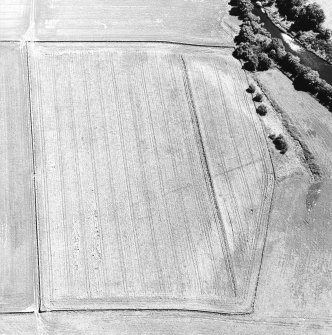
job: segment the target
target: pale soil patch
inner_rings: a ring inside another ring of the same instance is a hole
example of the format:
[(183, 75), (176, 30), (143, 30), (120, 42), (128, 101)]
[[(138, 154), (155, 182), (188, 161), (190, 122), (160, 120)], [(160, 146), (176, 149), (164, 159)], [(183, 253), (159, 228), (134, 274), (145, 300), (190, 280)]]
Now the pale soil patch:
[(110, 47), (103, 44), (46, 44), (31, 46), (32, 104), (36, 149), (38, 216), (41, 252), (42, 309), (95, 308), (168, 308), (234, 312), (249, 311), (253, 300), (266, 230), (273, 185), (272, 168), (261, 126), (250, 98), (246, 92), (247, 80), (237, 61), (228, 52), (219, 50), (153, 45), (115, 44)]
[(238, 22), (236, 18), (229, 15), (230, 7), (227, 0), (170, 0), (166, 1), (158, 0), (153, 1), (145, 0), (61, 0), (35, 0), (36, 37), (40, 40), (46, 40), (105, 41), (109, 40), (132, 41), (138, 40), (159, 41), (167, 41), (204, 44), (233, 45), (234, 31), (238, 29)]
[(36, 263), (34, 259), (37, 253), (35, 249), (35, 231), (33, 177), (30, 125), (26, 64), (24, 51), (19, 44), (7, 43), (0, 43), (0, 155), (1, 159), (0, 170), (0, 312), (20, 311), (31, 310), (34, 300), (34, 277)]
[(20, 39), (24, 34), (28, 28), (29, 24), (30, 17), (31, 0), (0, 0), (0, 40)]

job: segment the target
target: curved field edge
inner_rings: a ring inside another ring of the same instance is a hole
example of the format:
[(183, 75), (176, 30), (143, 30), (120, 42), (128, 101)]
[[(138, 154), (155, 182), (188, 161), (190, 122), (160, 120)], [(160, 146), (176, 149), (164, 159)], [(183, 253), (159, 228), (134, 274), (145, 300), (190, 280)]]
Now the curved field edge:
[[(205, 110), (211, 110), (211, 101), (206, 104), (201, 102), (210, 100), (208, 96), (213, 96), (213, 85), (209, 81), (213, 75), (203, 63), (209, 64), (213, 70), (223, 72), (223, 81), (235, 82), (232, 87), (223, 87), (221, 90), (224, 95), (224, 106), (214, 114), (214, 122), (219, 125), (221, 131), (232, 126), (230, 119), (235, 118), (235, 128), (240, 127), (236, 125), (242, 123), (243, 136), (233, 143), (233, 148), (242, 146), (244, 151), (236, 153), (243, 162), (244, 177), (254, 169), (258, 175), (260, 170), (252, 163), (258, 160), (263, 172), (261, 173), (262, 179), (258, 178), (253, 184), (259, 182), (261, 194), (256, 194), (260, 204), (259, 213), (255, 218), (257, 231), (252, 246), (254, 251), (246, 261), (250, 263), (249, 272), (240, 274), (246, 279), (241, 283), (245, 288), (241, 293), (243, 301), (237, 303), (237, 310), (245, 313), (252, 311), (264, 247), (272, 201), (275, 182), (273, 166), (269, 152), (262, 123), (257, 116), (255, 107), (252, 101), (252, 96), (246, 92), (248, 81), (244, 71), (240, 67), (238, 61), (227, 57), (213, 60), (203, 53), (201, 56), (191, 57), (190, 55), (184, 56), (187, 66), (188, 78), (197, 116), (207, 159), (207, 163), (215, 190), (222, 189), (217, 177), (221, 174), (217, 167), (223, 164), (219, 160), (223, 155), (223, 160), (227, 162), (228, 151), (230, 143), (226, 143), (232, 136), (223, 135), (217, 130), (218, 126), (210, 124)], [(231, 188), (235, 194), (244, 191), (234, 181), (230, 180)], [(219, 211), (228, 206), (219, 195), (215, 192), (216, 199), (219, 204)], [(225, 148), (222, 154), (218, 155), (213, 149), (215, 145), (220, 148)], [(236, 95), (237, 104), (233, 105), (227, 98), (228, 95), (232, 101)], [(248, 218), (246, 213), (240, 217), (244, 223)], [(245, 151), (250, 155), (250, 160), (246, 162)], [(223, 173), (227, 177), (228, 171), (224, 164)], [(225, 122), (223, 116), (229, 114), (229, 119)], [(218, 144), (213, 143), (216, 136)], [(236, 278), (240, 283), (242, 278)], [(240, 205), (239, 212), (243, 210)], [(229, 235), (228, 240), (233, 239)], [(240, 262), (239, 267), (244, 266)], [(253, 185), (249, 183), (248, 188)]]

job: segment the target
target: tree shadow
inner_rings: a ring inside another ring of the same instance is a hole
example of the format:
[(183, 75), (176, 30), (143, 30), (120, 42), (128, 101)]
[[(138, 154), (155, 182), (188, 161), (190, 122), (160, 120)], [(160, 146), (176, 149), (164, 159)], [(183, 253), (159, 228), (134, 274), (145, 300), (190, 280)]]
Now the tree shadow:
[(237, 0), (229, 0), (231, 1), (227, 4), (233, 7), (229, 10), (229, 14), (232, 16), (240, 17), (241, 13), (237, 5)]

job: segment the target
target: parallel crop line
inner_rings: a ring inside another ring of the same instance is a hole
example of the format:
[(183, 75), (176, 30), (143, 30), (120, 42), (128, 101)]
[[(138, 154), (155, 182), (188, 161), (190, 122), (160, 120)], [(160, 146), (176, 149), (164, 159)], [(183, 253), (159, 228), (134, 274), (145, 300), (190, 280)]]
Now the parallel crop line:
[[(248, 184), (246, 177), (244, 175), (243, 164), (242, 162), (240, 153), (236, 144), (236, 140), (231, 135), (231, 141), (233, 148), (236, 153), (238, 163), (240, 167), (239, 169), (241, 177), (242, 183), (243, 183), (245, 187), (245, 191), (247, 194), (246, 200), (246, 204), (250, 206), (252, 208), (253, 206), (252, 197)], [(216, 74), (219, 89), (224, 93), (224, 89), (222, 87), (221, 80), (219, 72), (216, 68), (214, 62), (210, 62), (211, 66)], [(228, 113), (228, 109), (226, 108), (225, 108), (225, 114), (227, 125), (231, 134), (233, 133), (233, 129), (231, 121)], [(242, 105), (239, 102), (238, 97), (235, 89), (234, 93), (235, 92), (234, 96), (238, 103), (237, 105), (240, 106)], [(226, 104), (225, 94), (222, 95), (225, 106), (226, 106), (227, 102)], [(249, 232), (248, 234), (249, 230), (247, 226), (246, 227), (246, 234), (248, 238)], [(226, 61), (225, 64), (227, 69), (228, 69), (228, 65)], [(241, 218), (241, 214), (239, 214), (240, 216)], [(243, 206), (239, 207), (242, 208)], [(241, 210), (238, 211), (241, 212)]]
[[(195, 202), (199, 210), (196, 212), (199, 216), (199, 223), (203, 223), (202, 224), (205, 240), (206, 245), (212, 259), (211, 263), (215, 277), (219, 275), (216, 266), (217, 262), (216, 261), (214, 252), (212, 246), (211, 240), (209, 237), (208, 231), (209, 231), (205, 216), (206, 212), (206, 204), (204, 200), (205, 195), (201, 187), (194, 187), (195, 197)], [(198, 154), (201, 165), (199, 163), (197, 169), (195, 165), (189, 163), (189, 167), (191, 171), (191, 175), (198, 176), (202, 170), (204, 176), (204, 170), (206, 167), (201, 160), (201, 154), (199, 145), (198, 143), (197, 148), (193, 143), (192, 146)], [(190, 114), (190, 120), (192, 120), (191, 110), (193, 107), (190, 97), (188, 95), (188, 89), (185, 78), (182, 78), (182, 80), (187, 102), (187, 107)], [(194, 138), (194, 143), (197, 135), (195, 133), (197, 130), (192, 122), (191, 124), (193, 128), (189, 127), (189, 132), (191, 132)], [(180, 56), (180, 60), (179, 64), (182, 72), (183, 63), (182, 65), (182, 59)], [(215, 287), (215, 294), (217, 294), (217, 287)], [(175, 75), (173, 70), (173, 77), (175, 81)], [(207, 191), (209, 194), (209, 189), (207, 186)], [(209, 213), (209, 219), (211, 218), (210, 215), (212, 213)], [(188, 149), (188, 153), (192, 152)], [(205, 175), (203, 178), (205, 179)]]
[[(199, 268), (197, 261), (198, 257), (197, 258), (197, 253), (190, 228), (187, 211), (184, 202), (181, 189), (179, 194), (181, 195), (180, 200), (185, 217), (184, 218), (185, 228), (191, 255), (192, 260), (200, 291), (201, 294), (203, 290)], [(169, 62), (170, 66), (168, 68), (169, 72), (174, 83), (176, 83), (176, 76), (174, 72), (174, 66), (172, 61), (169, 57)], [(179, 174), (177, 167), (175, 162), (175, 171), (174, 169), (176, 175), (177, 181), (181, 180)], [(181, 130), (182, 134), (181, 138), (184, 139), (186, 138), (184, 131), (184, 124), (181, 124)], [(176, 102), (179, 108), (178, 110), (182, 110), (183, 105), (181, 107), (177, 98)], [(188, 154), (191, 151), (188, 148), (188, 142), (186, 145)], [(192, 170), (191, 171), (191, 180), (195, 180), (193, 177)], [(175, 141), (178, 146), (179, 141), (176, 137)], [(193, 145), (189, 143), (189, 147)], [(188, 166), (191, 166), (190, 161)]]
[[(247, 110), (252, 122), (252, 127), (251, 127), (256, 135), (255, 137), (255, 141), (256, 147), (258, 147), (259, 152), (260, 160), (263, 165), (265, 164), (266, 155), (263, 155), (262, 148), (262, 146), (259, 140), (258, 141), (259, 136), (256, 127), (257, 122), (254, 119), (252, 114), (251, 109), (248, 103), (247, 96), (244, 96), (244, 99), (243, 99), (247, 106)], [(239, 85), (235, 85), (235, 81), (234, 80), (233, 85), (234, 89), (239, 90), (239, 86), (242, 90), (243, 85), (242, 84), (246, 79), (245, 77), (241, 76), (241, 72), (236, 69), (232, 71), (235, 75)], [(246, 143), (246, 144), (251, 154), (251, 157), (254, 157), (252, 149), (252, 147), (249, 142), (247, 136), (245, 137)], [(256, 165), (254, 166), (256, 173), (256, 175), (260, 175), (260, 171), (258, 170)], [(260, 190), (263, 191), (263, 185), (259, 183)], [(243, 129), (244, 132), (246, 130), (243, 128), (244, 122), (240, 122)], [(236, 93), (237, 100), (240, 101), (239, 95), (237, 94)], [(242, 112), (241, 114), (241, 118), (243, 121)], [(242, 106), (241, 102), (239, 105)]]
[(132, 196), (129, 183), (129, 178), (127, 161), (127, 157), (125, 151), (126, 150), (124, 141), (123, 128), (123, 122), (121, 116), (121, 111), (120, 106), (121, 104), (119, 100), (119, 93), (116, 76), (115, 75), (115, 69), (114, 64), (112, 61), (111, 73), (114, 85), (114, 91), (115, 89), (114, 95), (116, 99), (116, 103), (118, 126), (120, 134), (121, 150), (123, 158), (125, 177), (126, 183), (127, 197), (129, 204), (131, 222), (131, 226), (134, 234), (134, 240), (136, 254), (138, 258), (138, 264), (141, 283), (144, 293), (146, 293), (146, 287), (144, 275), (142, 269), (143, 269), (141, 261), (141, 255), (139, 246), (137, 233), (134, 222), (134, 216), (133, 209)]
[[(224, 111), (227, 127), (231, 135), (233, 134), (233, 129), (231, 121), (228, 113), (227, 102), (225, 96), (226, 94), (223, 87), (221, 83), (221, 79), (218, 71), (215, 66), (215, 63), (211, 60), (210, 64), (213, 69), (215, 73), (221, 98), (224, 106)], [(233, 190), (237, 188), (237, 185), (231, 180), (230, 182), (232, 186), (233, 194), (236, 204), (236, 211), (239, 219), (239, 223), (243, 232), (243, 229), (241, 211), (242, 210), (238, 209), (243, 207), (238, 205), (238, 202), (235, 195), (239, 193)], [(230, 137), (232, 146), (236, 154), (237, 158), (238, 164), (242, 167), (242, 163), (239, 152), (234, 139), (232, 135)], [(246, 181), (243, 175), (243, 169), (239, 168), (242, 181), (247, 187)], [(246, 243), (246, 238), (244, 238), (243, 243), (242, 247), (248, 252), (248, 247)], [(248, 228), (246, 224), (244, 224), (244, 230), (246, 231), (245, 236), (248, 237)], [(247, 198), (251, 199), (250, 193)], [(230, 173), (227, 171), (227, 175)]]
[[(241, 219), (239, 215), (237, 201), (234, 196), (234, 192), (232, 184), (229, 178), (228, 172), (226, 166), (224, 155), (221, 151), (219, 155), (221, 160), (222, 168), (223, 168), (225, 180), (230, 198), (233, 205), (232, 207), (234, 211), (235, 216), (235, 220), (240, 230), (240, 234), (239, 237), (240, 243), (239, 247), (241, 248), (244, 244), (245, 238), (243, 228), (241, 224)], [(205, 77), (203, 74), (202, 68), (200, 66), (199, 72), (201, 80), (204, 90), (207, 94), (206, 95), (206, 102), (208, 105), (209, 110), (213, 110), (211, 101), (208, 93), (208, 89), (206, 83)], [(205, 140), (210, 147), (212, 144), (210, 141), (208, 136), (206, 136)], [(227, 107), (222, 99), (223, 108), (226, 110)], [(226, 210), (228, 212), (226, 203), (224, 201)], [(223, 92), (219, 92), (219, 95), (222, 96)], [(205, 125), (203, 121), (203, 129)], [(233, 221), (230, 221), (231, 226)], [(203, 131), (206, 132), (206, 129)], [(222, 138), (222, 136), (219, 137)]]
[[(224, 248), (224, 253), (226, 266), (228, 275), (229, 275), (232, 286), (233, 292), (236, 297), (237, 293), (237, 286), (235, 273), (233, 264), (231, 259), (229, 246), (226, 233), (220, 213), (220, 210), (213, 183), (213, 181), (210, 174), (208, 160), (205, 153), (204, 148), (204, 141), (201, 130), (196, 108), (194, 103), (194, 99), (192, 91), (190, 79), (188, 73), (187, 66), (184, 57), (180, 56), (182, 67), (184, 74), (183, 78), (189, 105), (193, 124), (197, 132), (196, 139), (198, 146), (200, 158), (202, 162), (201, 166), (202, 165), (205, 176), (206, 187), (210, 192), (211, 199), (214, 205), (215, 213), (217, 216), (216, 224), (218, 232), (220, 233), (220, 227), (222, 231), (219, 237), (222, 245)], [(220, 236), (224, 237), (221, 240)], [(210, 106), (210, 110), (212, 110), (211, 105)]]
[(62, 229), (63, 237), (65, 245), (64, 255), (65, 263), (65, 269), (66, 267), (65, 273), (66, 287), (68, 287), (68, 283), (70, 283), (70, 274), (71, 272), (69, 264), (68, 249), (68, 238), (66, 229), (66, 225), (67, 221), (65, 188), (63, 164), (62, 149), (62, 142), (60, 132), (60, 119), (57, 105), (58, 101), (58, 97), (57, 93), (56, 84), (55, 67), (54, 56), (51, 57), (51, 62), (50, 66), (52, 75), (50, 79), (52, 88), (53, 96), (52, 96), (54, 103), (54, 109), (56, 122), (55, 126), (56, 130), (56, 136), (57, 144), (56, 142), (57, 150), (57, 154), (59, 163), (60, 185), (61, 204), (62, 218)]
[[(150, 197), (147, 197), (147, 205), (149, 214), (148, 218), (153, 245), (154, 255), (157, 265), (157, 269), (159, 281), (160, 289), (165, 291), (164, 282), (165, 275), (164, 275), (162, 267), (158, 248), (157, 243), (156, 236), (152, 214), (152, 208), (151, 204)], [(141, 170), (141, 174), (143, 181), (143, 185), (147, 191), (148, 187), (146, 173), (142, 156), (142, 150), (140, 144), (139, 138), (140, 134), (140, 128), (137, 123), (138, 119), (136, 114), (134, 113), (135, 108), (131, 109), (133, 117), (133, 121), (136, 143), (137, 143), (138, 153), (140, 164)], [(135, 58), (140, 69), (140, 76), (138, 76), (142, 88), (144, 93), (143, 96), (149, 114), (151, 114), (151, 107), (147, 97), (148, 95), (146, 83), (145, 78), (145, 74), (142, 63), (138, 57)], [(154, 148), (156, 145), (156, 139), (153, 133), (153, 142)], [(151, 121), (149, 118), (150, 124), (150, 131), (148, 135), (151, 135)], [(131, 90), (129, 90), (129, 96), (131, 96)]]
[[(118, 205), (115, 196), (116, 194), (114, 186), (114, 175), (113, 173), (114, 169), (112, 165), (112, 161), (110, 151), (110, 141), (108, 133), (109, 133), (109, 128), (107, 120), (105, 107), (104, 94), (101, 83), (101, 78), (100, 67), (96, 67), (98, 68), (98, 77), (97, 79), (102, 111), (103, 113), (103, 118), (105, 126), (104, 131), (104, 141), (105, 149), (107, 156), (107, 167), (108, 177), (110, 182), (111, 192), (110, 198), (112, 202), (112, 207), (114, 211), (115, 218), (116, 236), (118, 246), (119, 250), (121, 274), (122, 278), (122, 285), (124, 290), (126, 294), (128, 294), (127, 271), (124, 258), (123, 242), (121, 236), (121, 229), (119, 223)], [(110, 217), (109, 210), (107, 206), (108, 217)], [(100, 64), (100, 54), (98, 60)]]
[[(162, 197), (167, 217), (166, 219), (168, 228), (171, 246), (173, 259), (177, 273), (178, 278), (180, 275), (179, 261), (176, 249), (174, 235), (170, 220), (170, 213), (167, 201), (165, 190), (164, 182), (162, 174), (159, 167), (158, 172), (160, 185), (161, 187)], [(166, 110), (165, 99), (160, 80), (161, 78), (159, 65), (157, 61), (157, 57), (155, 53), (155, 60), (157, 71), (157, 79), (158, 89), (160, 100), (162, 107), (163, 123), (164, 121), (167, 141), (168, 146), (171, 143), (170, 136), (169, 126), (166, 114), (165, 113)], [(155, 149), (158, 165), (160, 168), (160, 158), (158, 150), (158, 146), (156, 146)], [(172, 155), (171, 161), (172, 159), (173, 173), (175, 170), (174, 168), (175, 164), (174, 159)], [(152, 128), (154, 132), (154, 129), (152, 124)]]
[[(88, 119), (88, 124), (89, 140), (90, 154), (92, 166), (94, 190), (94, 197), (95, 201), (98, 211), (98, 227), (94, 224), (93, 224), (95, 231), (95, 236), (94, 236), (96, 244), (95, 249), (97, 251), (98, 257), (102, 263), (101, 270), (103, 278), (97, 278), (103, 280), (104, 290), (106, 290), (106, 285), (105, 281), (106, 277), (105, 270), (105, 260), (104, 258), (105, 254), (104, 247), (103, 232), (101, 218), (101, 213), (99, 193), (98, 187), (97, 172), (95, 156), (95, 149), (93, 143), (93, 134), (91, 124), (91, 115), (89, 99), (89, 91), (88, 91), (86, 74), (87, 70), (83, 60), (80, 53), (79, 59), (81, 70), (82, 70), (83, 86), (85, 101), (86, 111)], [(100, 271), (100, 267), (98, 263), (98, 272)], [(89, 53), (86, 57), (88, 58)], [(100, 283), (97, 284), (100, 285)]]
[[(80, 169), (79, 157), (77, 135), (77, 121), (75, 115), (75, 110), (73, 93), (72, 84), (72, 68), (70, 60), (69, 62), (69, 68), (68, 75), (70, 86), (70, 104), (72, 107), (70, 110), (70, 114), (72, 123), (73, 143), (75, 166), (75, 173), (77, 177), (78, 191), (79, 196), (78, 203), (80, 214), (80, 222), (79, 226), (82, 233), (83, 245), (83, 252), (84, 258), (83, 262), (84, 266), (84, 276), (87, 293), (88, 296), (91, 296), (90, 274), (88, 269), (88, 265), (86, 261), (88, 259), (87, 256), (86, 226), (86, 218), (83, 206), (83, 192), (82, 179)], [(83, 222), (81, 222), (81, 215), (83, 218)]]
[[(261, 159), (262, 166), (263, 170), (262, 177), (262, 181), (260, 185), (260, 189), (263, 194), (262, 201), (265, 202), (266, 200), (266, 196), (267, 188), (269, 183), (268, 179), (269, 177), (269, 173), (267, 163), (270, 159), (265, 152), (266, 152), (266, 146), (264, 151), (263, 146), (259, 140), (263, 136), (259, 136), (257, 126), (256, 128), (257, 123), (254, 119), (252, 113), (252, 109), (249, 102), (247, 95), (243, 96), (247, 106), (248, 113), (252, 122), (255, 135), (255, 141), (258, 148)], [(256, 222), (256, 232), (258, 229), (258, 233), (251, 239), (251, 243), (255, 251), (256, 248), (257, 240), (259, 233), (261, 225), (262, 218), (260, 217), (264, 214), (261, 213), (264, 207), (263, 203), (260, 207), (258, 218)], [(239, 83), (243, 82), (245, 78), (241, 79), (241, 73), (243, 76), (242, 70), (237, 70), (236, 72)], [(241, 87), (241, 85), (238, 86)]]
[[(243, 167), (246, 165), (242, 163), (241, 156), (236, 143), (236, 142), (235, 138), (233, 141), (233, 145), (236, 151), (239, 164), (242, 167), (240, 168), (241, 174), (241, 178), (243, 182), (245, 185), (247, 197), (248, 201), (249, 200), (251, 208), (253, 208), (253, 198)], [(235, 85), (235, 80), (232, 80), (232, 84), (234, 89), (235, 94), (234, 94), (237, 104), (237, 106), (236, 111), (237, 110), (241, 120), (240, 125), (241, 126), (243, 130), (243, 134), (246, 134), (246, 129), (244, 129), (244, 125), (246, 124), (245, 120), (243, 119), (242, 108), (241, 108), (243, 104), (241, 103), (238, 92), (238, 86)], [(254, 157), (251, 147), (249, 144), (248, 140), (248, 136), (244, 136), (245, 140), (246, 146), (247, 151), (250, 152), (250, 157)], [(229, 65), (227, 61), (226, 60), (225, 65), (225, 66), (231, 75), (232, 71), (229, 69)], [(260, 175), (257, 171), (257, 169), (256, 164), (252, 164), (256, 172), (254, 176)], [(220, 78), (219, 74), (218, 72), (218, 77), (220, 81)], [(252, 125), (249, 125), (250, 128), (252, 128)], [(228, 113), (228, 111), (225, 112)], [(231, 120), (230, 123), (231, 125)]]

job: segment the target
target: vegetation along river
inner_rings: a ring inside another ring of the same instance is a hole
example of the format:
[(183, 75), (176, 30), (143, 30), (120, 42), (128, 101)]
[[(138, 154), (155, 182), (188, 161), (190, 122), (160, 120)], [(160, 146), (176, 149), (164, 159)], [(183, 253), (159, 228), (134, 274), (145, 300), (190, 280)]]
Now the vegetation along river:
[(332, 86), (332, 66), (327, 62), (313, 53), (309, 51), (304, 48), (288, 35), (280, 31), (280, 30), (269, 18), (261, 9), (256, 7), (253, 11), (253, 14), (260, 17), (262, 23), (264, 23), (264, 27), (269, 31), (272, 37), (279, 38), (284, 42), (285, 47), (286, 51), (291, 53), (300, 58), (302, 64), (310, 67), (314, 70), (318, 71), (321, 78), (325, 80)]

